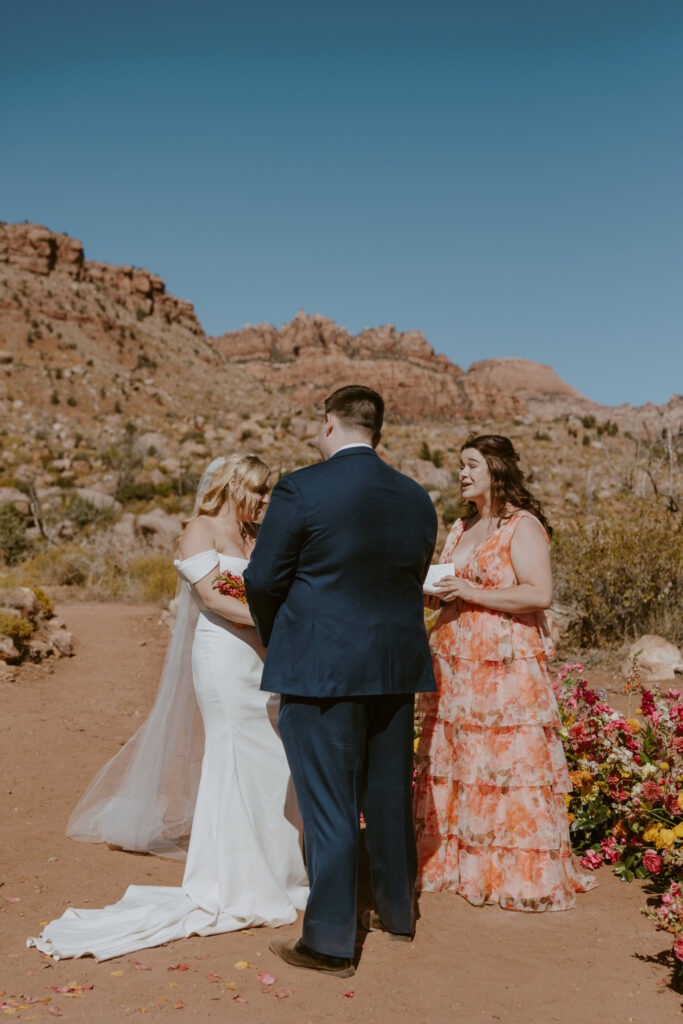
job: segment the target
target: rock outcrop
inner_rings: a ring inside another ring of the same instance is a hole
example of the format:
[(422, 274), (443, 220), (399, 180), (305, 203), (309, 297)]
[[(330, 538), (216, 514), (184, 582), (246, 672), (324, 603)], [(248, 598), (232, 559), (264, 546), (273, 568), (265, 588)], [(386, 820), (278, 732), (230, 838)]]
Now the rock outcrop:
[(528, 412), (524, 400), (486, 381), (472, 380), (445, 356), (437, 354), (420, 331), (398, 332), (392, 324), (363, 330), (357, 336), (320, 314), (310, 315), (301, 311), (279, 330), (269, 324), (251, 326), (211, 339), (216, 349), (277, 391), (286, 394), (293, 404), (320, 407), (322, 399), (337, 387), (352, 382), (374, 387), (383, 393), (389, 413), (409, 419), (461, 416), (488, 418), (494, 408), (496, 416), (503, 419)]

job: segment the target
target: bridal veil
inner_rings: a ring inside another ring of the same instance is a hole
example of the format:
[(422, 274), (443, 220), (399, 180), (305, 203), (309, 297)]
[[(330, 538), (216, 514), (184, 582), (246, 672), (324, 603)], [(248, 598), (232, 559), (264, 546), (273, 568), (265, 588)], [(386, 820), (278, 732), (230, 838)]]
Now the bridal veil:
[[(67, 825), (66, 834), (73, 839), (85, 842), (106, 842), (130, 851), (147, 852), (184, 860), (197, 797), (204, 746), (203, 728), (195, 696), (192, 678), (191, 656), (193, 636), (199, 610), (186, 583), (179, 581), (176, 595), (177, 611), (154, 704), (145, 722), (120, 750), (97, 774), (75, 808)], [(219, 458), (212, 461), (203, 474), (198, 487), (194, 508), (195, 513), (216, 472), (226, 460)]]

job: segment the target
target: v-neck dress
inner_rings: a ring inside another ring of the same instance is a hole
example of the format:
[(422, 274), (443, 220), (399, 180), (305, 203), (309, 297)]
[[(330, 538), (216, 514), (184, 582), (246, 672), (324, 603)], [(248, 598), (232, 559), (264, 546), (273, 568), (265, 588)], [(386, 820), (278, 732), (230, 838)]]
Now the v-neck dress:
[[(577, 893), (594, 887), (594, 878), (579, 868), (571, 853), (565, 795), (572, 787), (559, 734), (560, 718), (546, 661), (552, 647), (543, 613), (511, 614), (456, 600), (445, 605), (430, 637), (438, 693), (419, 695), (424, 721), (416, 757), (415, 817), (419, 859), (418, 886), (423, 892), (452, 890), (473, 904), (498, 903), (502, 908), (529, 911), (570, 909)], [(459, 574), (476, 588), (495, 589), (516, 585), (510, 547), (516, 526), (529, 512), (520, 511), (502, 523), (498, 530), (471, 551)], [(466, 524), (458, 519), (451, 530), (440, 560), (450, 563)]]

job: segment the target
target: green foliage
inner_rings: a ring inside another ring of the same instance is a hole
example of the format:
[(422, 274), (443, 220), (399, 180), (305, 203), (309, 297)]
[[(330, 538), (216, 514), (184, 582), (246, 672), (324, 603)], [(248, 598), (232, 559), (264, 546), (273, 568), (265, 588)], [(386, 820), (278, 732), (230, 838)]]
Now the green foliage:
[(458, 503), (448, 502), (444, 506), (441, 512), (443, 522), (446, 527), (450, 527), (460, 514), (460, 507)]
[(164, 604), (175, 595), (177, 583), (177, 574), (170, 559), (166, 556), (159, 554), (137, 556), (128, 563), (128, 571), (132, 580), (136, 582), (144, 600), (154, 603)]
[(32, 588), (46, 618), (52, 618), (54, 614), (54, 604), (51, 598), (45, 592), (42, 588), (36, 586)]
[(66, 504), (64, 508), (64, 513), (80, 530), (90, 525), (110, 522), (114, 517), (114, 511), (110, 508), (99, 508), (90, 500), (75, 494)]
[(590, 429), (596, 427), (596, 421), (595, 416), (591, 414), (587, 414), (582, 417), (581, 422), (585, 429)]
[(0, 635), (8, 636), (12, 639), (20, 642), (28, 639), (33, 633), (36, 627), (35, 623), (28, 619), (16, 616), (6, 612), (0, 612)]
[(0, 506), (0, 555), (6, 563), (11, 565), (21, 560), (30, 550), (33, 542), (26, 536), (26, 521), (10, 501)]
[(92, 560), (84, 548), (74, 543), (68, 543), (51, 547), (35, 555), (22, 564), (21, 572), (30, 582), (50, 585), (73, 586), (83, 585), (88, 579)]
[(577, 607), (577, 616), (570, 629), (570, 639), (586, 646), (622, 642), (625, 636), (636, 636), (649, 632), (658, 633), (675, 642), (683, 640), (683, 624), (679, 611), (683, 597), (683, 517), (654, 504), (634, 504), (631, 515), (626, 513), (592, 522), (579, 521), (573, 529), (557, 529), (553, 537), (553, 549), (556, 567), (556, 592), (559, 599)]

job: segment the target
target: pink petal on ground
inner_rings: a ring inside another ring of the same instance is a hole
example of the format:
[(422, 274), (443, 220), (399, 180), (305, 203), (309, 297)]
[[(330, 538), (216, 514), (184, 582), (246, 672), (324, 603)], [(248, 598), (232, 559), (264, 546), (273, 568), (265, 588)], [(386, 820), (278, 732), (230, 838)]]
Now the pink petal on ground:
[(15, 903), (20, 902), (20, 898), (18, 897), (5, 896), (4, 898), (7, 903)]
[(139, 961), (134, 961), (134, 966), (136, 970), (143, 971), (149, 971), (153, 968)]
[(245, 998), (238, 994), (234, 998), (233, 996), (233, 1001), (240, 1003), (247, 1003), (250, 1001), (246, 998)]
[(176, 965), (167, 968), (168, 971), (186, 971), (190, 969), (190, 964), (180, 963)]
[(275, 993), (275, 997), (282, 999), (288, 998), (290, 995), (294, 994), (294, 989), (286, 987)]
[(265, 972), (260, 972), (257, 976), (260, 983), (265, 986), (271, 986), (275, 984), (276, 978), (272, 974)]
[(211, 982), (218, 982), (222, 981), (222, 977), (214, 973), (210, 973), (205, 977)]
[(349, 998), (350, 998), (354, 997), (354, 993), (355, 994), (353, 990), (348, 990), (348, 991), (344, 993), (344, 997)]

